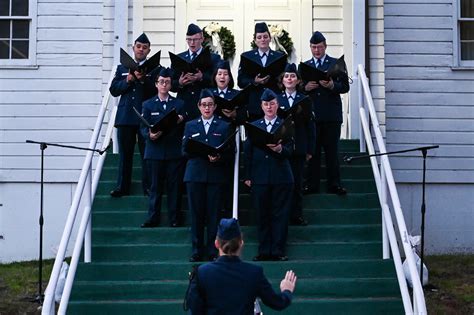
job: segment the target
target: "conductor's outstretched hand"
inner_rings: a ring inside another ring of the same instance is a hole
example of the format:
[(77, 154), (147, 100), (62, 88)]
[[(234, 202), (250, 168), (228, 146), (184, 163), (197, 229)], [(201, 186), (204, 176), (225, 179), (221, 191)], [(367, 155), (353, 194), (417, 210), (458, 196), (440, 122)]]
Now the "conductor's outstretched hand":
[(297, 277), (293, 271), (291, 270), (289, 271), (287, 271), (285, 276), (282, 280), (280, 284), (281, 293), (282, 291), (288, 290), (293, 293), (293, 291), (294, 291), (297, 279)]

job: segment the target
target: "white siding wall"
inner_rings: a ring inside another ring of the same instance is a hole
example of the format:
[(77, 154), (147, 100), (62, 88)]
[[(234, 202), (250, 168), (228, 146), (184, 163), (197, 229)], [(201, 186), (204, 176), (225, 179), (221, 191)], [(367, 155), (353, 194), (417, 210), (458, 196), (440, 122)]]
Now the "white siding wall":
[[(430, 152), (428, 162), (428, 177), (429, 182), (450, 183), (474, 183), (474, 70), (460, 71), (453, 69), (453, 9), (451, 0), (419, 0), (413, 1), (385, 0), (385, 71), (387, 94), (387, 142), (391, 150), (400, 149), (419, 145), (440, 144), (440, 149)], [(391, 159), (397, 181), (402, 182), (419, 182), (421, 178), (421, 163), (420, 154), (415, 153)]]
[[(319, 31), (323, 33), (326, 38), (328, 46), (327, 52), (331, 57), (339, 58), (344, 52), (343, 41), (344, 43), (343, 34), (343, 0), (313, 0), (313, 31)], [(309, 51), (309, 42), (312, 32), (308, 31), (307, 35), (303, 37), (303, 41), (307, 42), (307, 48)]]
[[(74, 145), (87, 146), (99, 107), (101, 100), (102, 18), (102, 1), (68, 1), (64, 4), (60, 1), (40, 0), (38, 4), (37, 55), (37, 68), (27, 69), (0, 69), (0, 182), (26, 182), (39, 180), (39, 161), (40, 151), (38, 145), (25, 144), (25, 140), (30, 139)], [(50, 147), (46, 151), (46, 180), (56, 182), (73, 182), (77, 181), (84, 152)]]

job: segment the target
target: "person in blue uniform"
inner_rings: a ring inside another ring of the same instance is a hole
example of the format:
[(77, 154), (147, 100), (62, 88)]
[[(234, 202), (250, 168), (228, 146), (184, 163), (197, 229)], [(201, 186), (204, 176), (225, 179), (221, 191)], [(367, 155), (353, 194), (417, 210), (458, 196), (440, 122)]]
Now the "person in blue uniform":
[[(229, 61), (223, 60), (219, 62), (213, 75), (213, 85), (212, 91), (215, 97), (221, 97), (227, 99), (231, 99), (236, 96), (240, 92), (234, 88), (234, 80), (231, 71)], [(247, 117), (247, 112), (244, 106), (233, 110), (216, 108), (218, 113), (225, 121), (231, 122), (235, 125), (240, 125), (244, 123)]]
[[(145, 194), (148, 194), (149, 181), (147, 176), (148, 172), (143, 160), (144, 148), (144, 139), (140, 132), (140, 121), (133, 109), (134, 107), (140, 114), (142, 111), (142, 102), (156, 95), (156, 89), (153, 74), (148, 75), (144, 72), (135, 71), (132, 75), (129, 69), (120, 64), (116, 70), (115, 76), (109, 89), (112, 96), (116, 97), (121, 96), (117, 109), (115, 121), (115, 125), (117, 132), (120, 159), (119, 164), (119, 171), (117, 183), (117, 187), (110, 193), (112, 197), (119, 197), (130, 194), (131, 179), (134, 149), (137, 142), (141, 156), (142, 168), (142, 187)], [(141, 64), (145, 62), (147, 57), (150, 52), (150, 42), (147, 36), (143, 32), (134, 42), (133, 49), (135, 61)]]
[[(318, 193), (320, 190), (320, 177), (321, 149), (324, 149), (326, 159), (327, 179), (327, 192), (339, 195), (345, 195), (347, 192), (341, 183), (338, 156), (338, 146), (341, 132), (342, 116), (342, 103), (340, 95), (349, 92), (349, 86), (348, 76), (342, 74), (327, 81), (322, 80), (318, 82), (314, 81), (304, 82), (304, 90), (312, 98), (316, 125), (316, 142), (315, 153), (309, 164), (310, 175), (308, 182), (308, 192)], [(326, 72), (338, 60), (326, 54), (327, 43), (324, 35), (318, 31), (315, 31), (310, 40), (310, 47), (313, 57), (305, 63)]]
[[(217, 232), (217, 211), (222, 208), (224, 189), (228, 179), (224, 176), (232, 166), (230, 162), (235, 149), (231, 146), (221, 154), (204, 156), (191, 154), (186, 151), (186, 145), (189, 138), (206, 143), (212, 146), (216, 147), (223, 143), (231, 134), (231, 125), (214, 115), (216, 107), (212, 91), (208, 89), (203, 89), (200, 94), (198, 106), (201, 116), (186, 123), (182, 146), (184, 155), (188, 157), (184, 178), (186, 184), (189, 208), (191, 215), (191, 228), (192, 250), (191, 262), (204, 260), (205, 255), (211, 261), (218, 255), (213, 243)], [(204, 230), (205, 226), (207, 232), (206, 245), (204, 241)]]
[[(212, 74), (217, 64), (220, 60), (220, 56), (214, 53), (211, 53), (211, 60), (212, 66), (206, 69), (201, 69), (196, 73), (179, 73), (175, 71), (172, 84), (172, 91), (177, 92), (177, 98), (182, 99), (183, 100), (190, 119), (196, 119), (200, 114), (196, 107), (201, 90), (205, 88), (209, 88), (212, 80)], [(186, 40), (189, 49), (177, 55), (191, 62), (194, 59), (202, 52), (203, 48), (202, 44), (204, 39), (203, 33), (200, 27), (192, 23), (187, 27)]]
[(206, 314), (211, 315), (231, 315), (254, 314), (254, 300), (259, 297), (263, 303), (274, 310), (282, 310), (288, 307), (291, 303), (298, 276), (292, 270), (288, 270), (280, 283), (280, 293), (276, 293), (263, 273), (263, 267), (242, 261), (240, 257), (244, 243), (238, 220), (233, 219), (221, 219), (215, 244), (219, 251), (219, 257), (216, 261), (199, 266), (190, 283), (186, 301), (192, 315)]
[[(275, 260), (284, 261), (289, 260), (285, 253), (289, 215), (291, 207), (294, 180), (289, 160), (294, 152), (294, 140), (276, 144), (267, 144), (266, 148), (262, 149), (253, 145), (248, 138), (244, 144), (245, 179), (244, 183), (251, 188), (251, 194), (254, 207), (257, 212), (257, 222), (259, 245), (258, 254), (253, 260)], [(262, 95), (261, 107), (264, 113), (264, 117), (251, 123), (268, 132), (273, 131), (284, 121), (276, 115), (279, 106), (277, 96), (271, 89), (266, 89)]]
[[(265, 88), (269, 88), (276, 92), (280, 92), (277, 84), (278, 78), (267, 76), (261, 77), (257, 75), (256, 77), (251, 76), (243, 71), (239, 64), (238, 81), (238, 87), (243, 88), (252, 83), (255, 87), (251, 92), (249, 97), (248, 112), (248, 121), (252, 121), (259, 118), (263, 117), (263, 112), (260, 106), (260, 98)], [(274, 51), (270, 49), (271, 36), (267, 25), (264, 21), (259, 23), (256, 23), (255, 27), (254, 40), (257, 47), (258, 48), (242, 53), (242, 56), (245, 56), (264, 66), (284, 54), (278, 51)]]
[[(303, 197), (303, 171), (305, 162), (310, 160), (315, 148), (315, 126), (312, 117), (309, 117), (305, 120), (298, 117), (295, 120), (295, 149), (290, 159), (290, 163), (294, 179), (294, 186), (290, 216), (290, 223), (296, 225), (307, 225), (307, 222), (303, 215), (302, 201)], [(296, 65), (293, 63), (287, 65), (284, 72), (281, 77), (281, 85), (284, 90), (278, 97), (278, 101), (280, 108), (287, 112), (295, 103), (307, 96), (297, 90), (301, 82), (301, 79), (297, 71)]]
[(168, 222), (171, 227), (175, 227), (179, 225), (180, 221), (179, 215), (181, 211), (182, 187), (182, 183), (186, 161), (182, 155), (181, 146), (186, 115), (184, 108), (184, 103), (180, 100), (172, 97), (169, 93), (171, 87), (172, 73), (171, 69), (167, 68), (162, 68), (156, 81), (156, 85), (158, 92), (157, 96), (148, 100), (143, 103), (143, 117), (152, 125), (159, 121), (159, 119), (174, 109), (178, 114), (178, 126), (172, 131), (166, 134), (161, 131), (154, 133), (146, 126), (142, 127), (142, 134), (146, 140), (145, 153), (145, 158), (151, 171), (151, 185), (149, 197), (149, 203), (148, 216), (146, 220), (141, 226), (145, 228), (158, 226), (160, 222), (161, 208), (161, 202), (165, 184), (166, 181), (168, 217)]

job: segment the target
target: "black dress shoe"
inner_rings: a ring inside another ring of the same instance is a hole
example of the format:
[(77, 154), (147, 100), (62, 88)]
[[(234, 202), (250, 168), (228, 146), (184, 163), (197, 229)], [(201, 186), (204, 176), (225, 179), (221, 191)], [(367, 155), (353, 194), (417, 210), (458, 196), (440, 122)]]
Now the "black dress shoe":
[(299, 216), (295, 218), (292, 218), (290, 221), (290, 223), (291, 225), (306, 226), (308, 225), (307, 219), (306, 221), (304, 218), (305, 217)]
[(175, 228), (180, 226), (180, 224), (176, 222), (171, 222), (169, 226)]
[(215, 261), (216, 261), (217, 257), (217, 255), (213, 254), (214, 255), (209, 255), (208, 259), (210, 262)]
[(189, 258), (189, 262), (198, 262), (202, 261), (202, 259), (200, 255), (198, 254), (194, 254)]
[(151, 190), (148, 189), (144, 190), (144, 196), (150, 196), (150, 191)]
[(274, 261), (288, 261), (288, 256), (284, 255), (275, 255), (273, 256), (272, 256), (271, 260)]
[(332, 186), (328, 191), (328, 193), (332, 194), (336, 194), (340, 196), (345, 195), (347, 194), (347, 190), (344, 188), (340, 186)]
[(314, 194), (318, 194), (319, 192), (319, 188), (316, 188), (309, 185), (307, 185), (303, 187), (302, 192), (303, 190), (303, 195)]
[(151, 228), (158, 227), (159, 225), (159, 223), (146, 221), (146, 223), (145, 221), (142, 225), (141, 223), (141, 228)]
[(271, 260), (271, 256), (267, 255), (260, 254), (256, 256), (253, 259), (253, 261), (267, 261)]
[(125, 192), (119, 189), (114, 189), (116, 190), (112, 190), (110, 193), (111, 196), (116, 198), (129, 195), (129, 193), (127, 192)]

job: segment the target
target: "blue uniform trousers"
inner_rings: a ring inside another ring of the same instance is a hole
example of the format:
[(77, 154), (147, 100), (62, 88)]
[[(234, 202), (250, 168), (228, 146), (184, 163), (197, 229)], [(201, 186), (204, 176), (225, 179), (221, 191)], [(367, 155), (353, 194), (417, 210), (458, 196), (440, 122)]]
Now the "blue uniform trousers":
[(149, 172), (146, 166), (146, 162), (143, 160), (145, 144), (143, 137), (140, 132), (139, 126), (117, 126), (117, 133), (119, 148), (119, 154), (120, 156), (118, 177), (117, 184), (117, 189), (125, 193), (130, 193), (131, 179), (133, 163), (133, 158), (135, 145), (138, 141), (138, 148), (141, 156), (142, 174), (142, 188), (145, 193), (150, 186), (149, 181)]
[(257, 210), (257, 219), (258, 229), (259, 247), (258, 251), (259, 255), (268, 255), (281, 256), (285, 255), (285, 250), (288, 227), (288, 217), (290, 210), (293, 184), (252, 184), (252, 197), (254, 205)]
[(168, 218), (169, 224), (179, 223), (180, 219), (182, 193), (183, 187), (182, 183), (186, 161), (183, 157), (179, 159), (163, 160), (146, 160), (151, 170), (151, 183), (149, 203), (148, 216), (147, 222), (154, 224), (158, 224), (160, 221), (162, 197), (165, 187), (165, 181), (166, 183)]
[(320, 179), (321, 149), (324, 148), (327, 174), (327, 188), (341, 185), (340, 180), (338, 153), (338, 146), (341, 129), (341, 123), (337, 122), (316, 122), (316, 144), (315, 153), (310, 161), (309, 167), (310, 173), (310, 180), (309, 185), (311, 189), (319, 191), (320, 187)]
[(290, 213), (290, 218), (295, 219), (302, 216), (302, 204), (303, 194), (302, 190), (304, 163), (305, 165), (305, 156), (301, 155), (294, 155), (289, 158), (289, 160), (291, 167), (294, 179), (294, 185), (292, 199), (292, 203)]
[[(217, 233), (217, 227), (218, 223), (217, 218), (217, 213), (222, 207), (222, 198), (225, 188), (225, 184), (219, 183), (191, 182), (187, 182), (187, 189), (189, 209), (191, 210), (191, 221), (192, 255), (196, 254), (201, 256), (210, 255), (217, 255), (217, 250), (214, 245), (214, 241)], [(206, 245), (204, 245), (204, 230), (205, 226), (207, 231)]]

